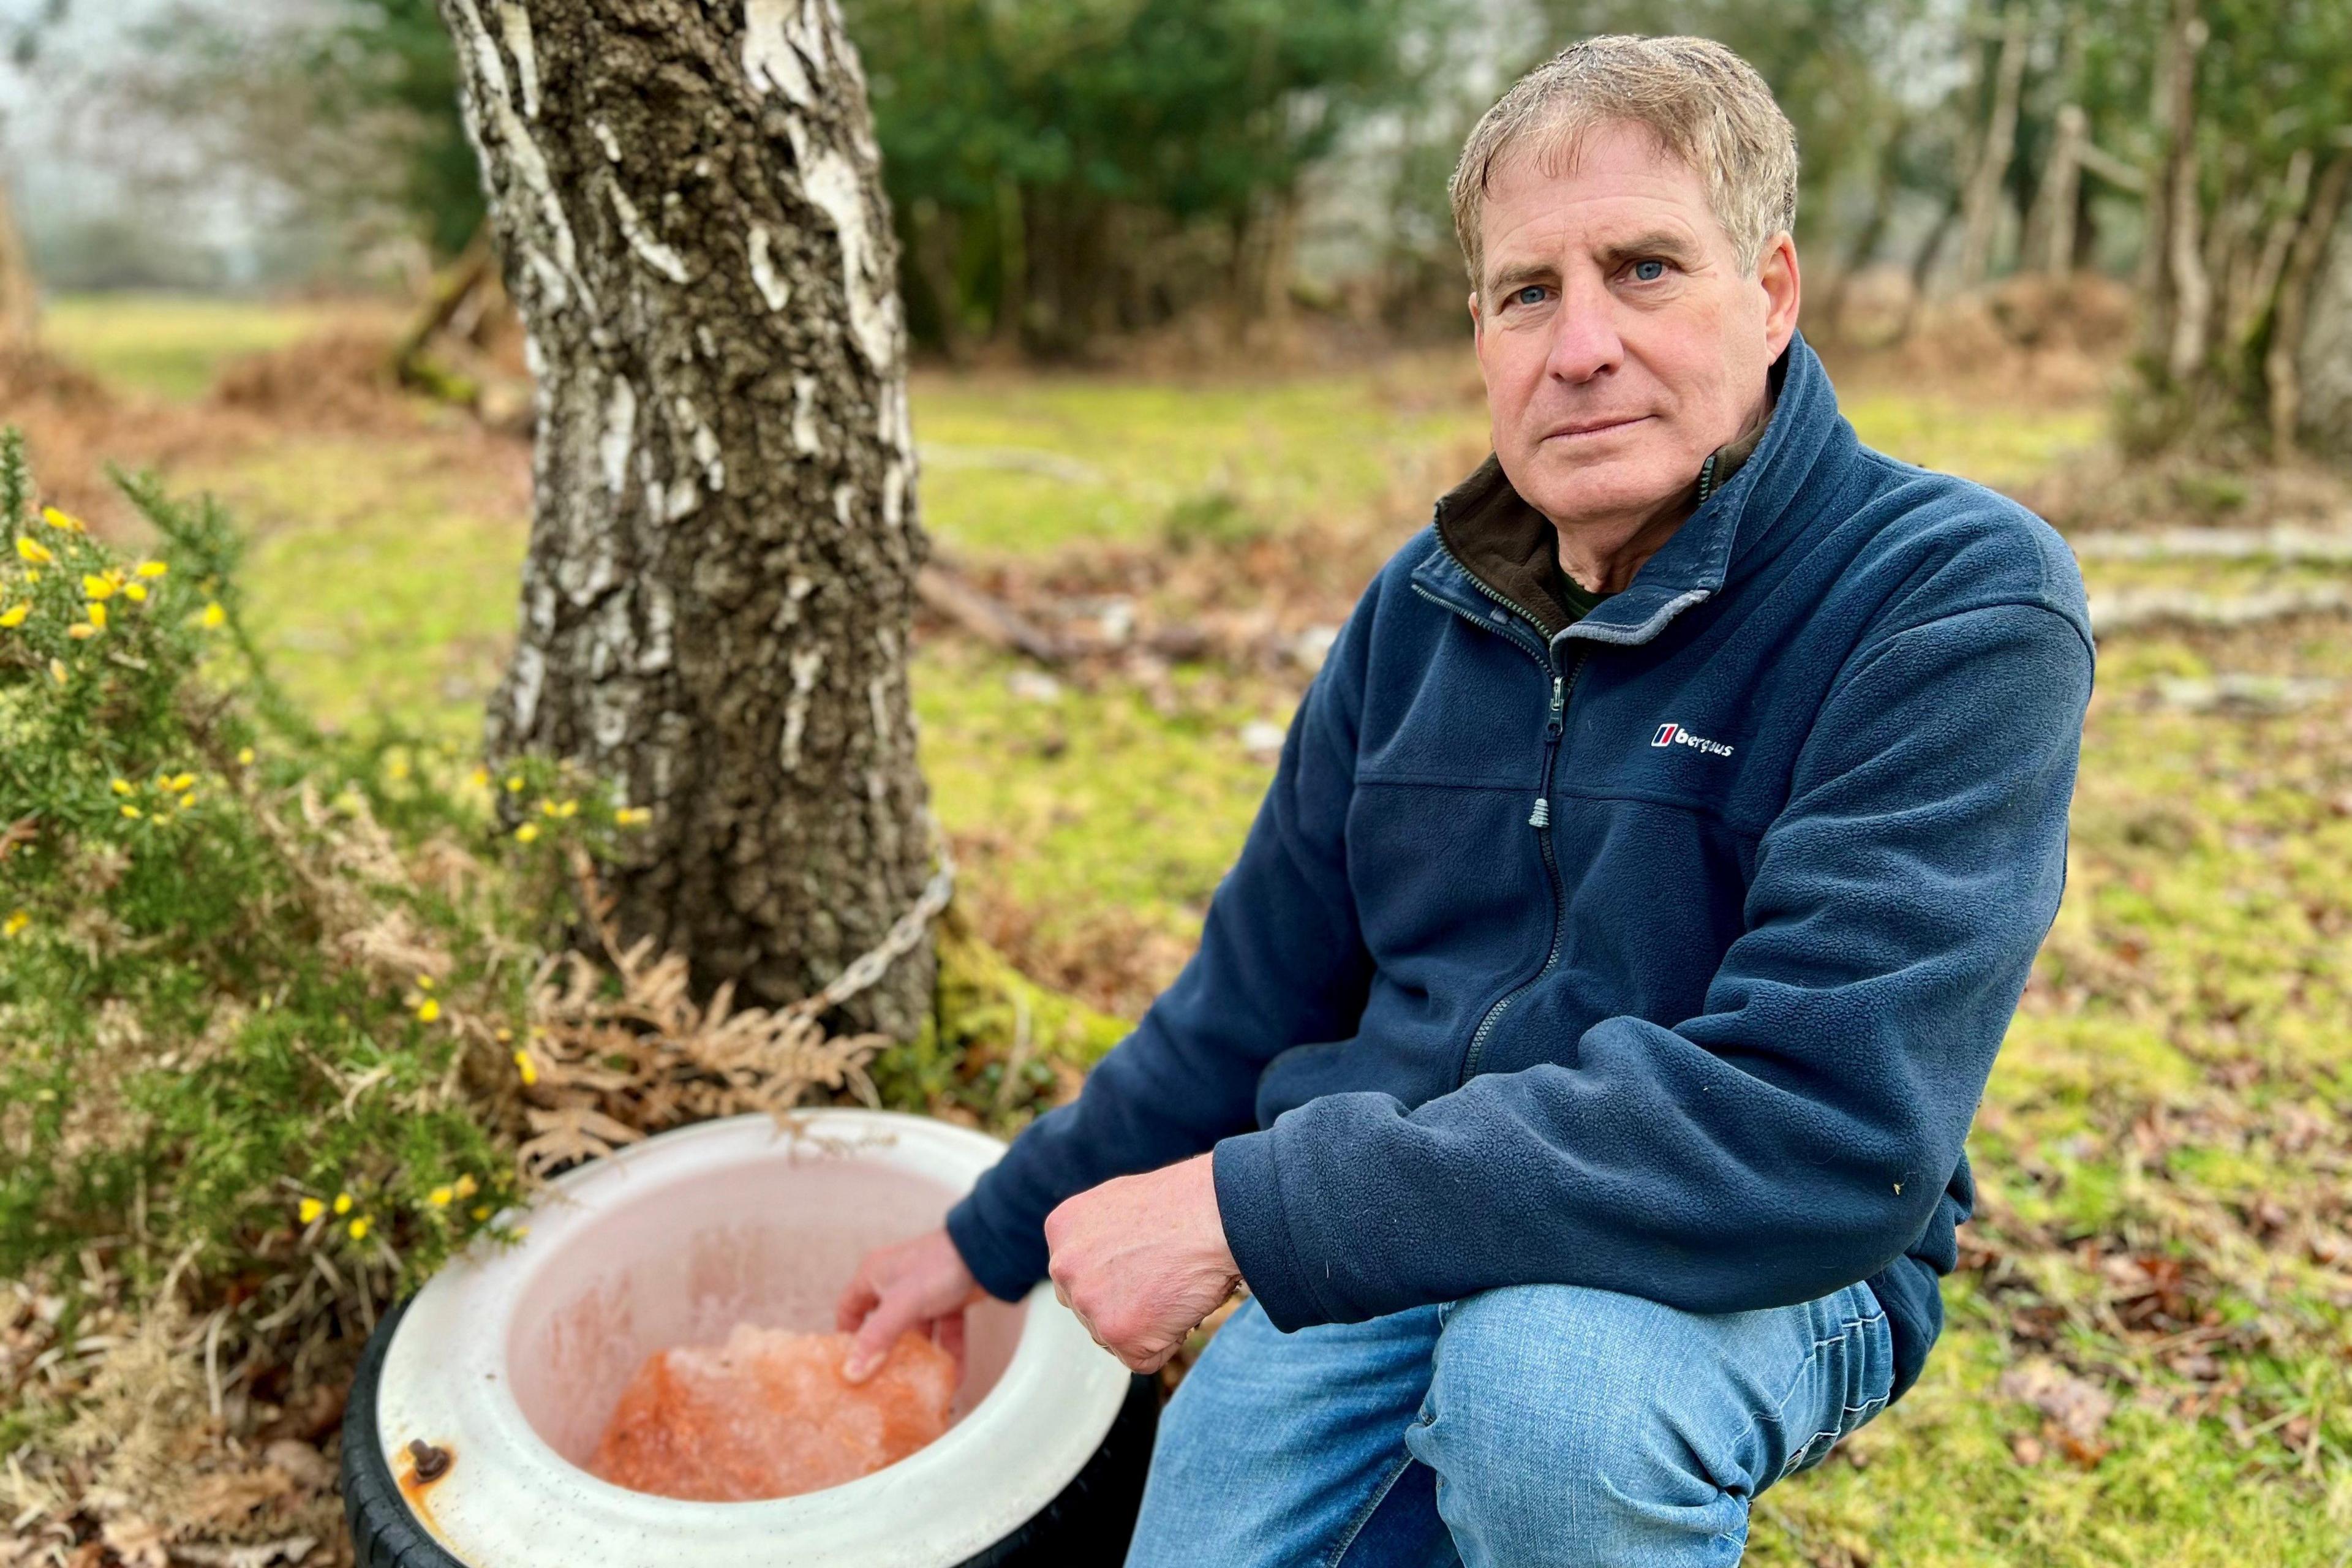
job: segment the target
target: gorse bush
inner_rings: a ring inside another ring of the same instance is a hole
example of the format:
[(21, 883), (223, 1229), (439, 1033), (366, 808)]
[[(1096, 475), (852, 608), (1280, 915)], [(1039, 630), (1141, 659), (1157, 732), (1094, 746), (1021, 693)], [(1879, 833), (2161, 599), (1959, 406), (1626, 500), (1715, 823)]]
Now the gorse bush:
[(99, 1521), (111, 1540), (278, 1541), (331, 1529), (332, 1497), (273, 1481), (261, 1455), (274, 1434), (313, 1436), (379, 1311), (469, 1244), (518, 1237), (524, 1200), (543, 1178), (668, 1126), (752, 1110), (783, 1115), (821, 1089), (995, 1126), (1023, 1121), (1059, 1096), (1124, 1027), (1029, 984), (969, 937), (947, 942), (939, 1015), (918, 1041), (828, 1032), (829, 990), (783, 1007), (735, 1006), (730, 984), (694, 984), (687, 957), (619, 931), (595, 871), (650, 815), (554, 760), (525, 756), (491, 772), (397, 729), (330, 734), (310, 724), (272, 680), (241, 619), (236, 534), (212, 501), (179, 502), (144, 479), (116, 478), (157, 537), (152, 551), (125, 554), (37, 498), (16, 434), (0, 431), (0, 1520)]
[[(180, 505), (143, 480), (119, 480), (161, 538), (152, 556), (122, 556), (55, 508), (37, 509), (18, 438), (0, 438), (0, 1274), (14, 1275), (99, 1247), (141, 1292), (180, 1269), (259, 1288), (310, 1276), (305, 1252), (322, 1253), (331, 1278), (380, 1293), (415, 1280), (495, 1215), (518, 1187), (513, 1157), (530, 1043), (519, 1040), (539, 910), (559, 907), (560, 855), (629, 819), (600, 793), (569, 794), (554, 767), (531, 762), (495, 786), (441, 752), (381, 734), (362, 744), (322, 737), (291, 711), (255, 657), (237, 614), (236, 536), (212, 502)], [(487, 806), (494, 792), (519, 797), (524, 826), (503, 833)]]
[[(170, 1279), (205, 1279), (258, 1305), (329, 1282), (316, 1306), (380, 1302), (417, 1283), (478, 1231), (512, 1236), (499, 1215), (539, 1178), (656, 1130), (748, 1110), (782, 1113), (819, 1088), (884, 1104), (866, 1066), (887, 1038), (827, 1033), (820, 998), (777, 1010), (736, 1007), (726, 984), (706, 997), (690, 986), (687, 961), (614, 930), (593, 868), (650, 816), (558, 762), (525, 756), (492, 773), (397, 730), (329, 736), (310, 724), (272, 681), (239, 616), (236, 535), (212, 501), (176, 502), (147, 479), (117, 478), (161, 541), (151, 556), (123, 556), (57, 509), (37, 507), (18, 439), (0, 433), (0, 1277), (101, 1254), (140, 1299)], [(1064, 1085), (1038, 1060), (1004, 1084), (982, 1071), (986, 1030), (967, 1018), (948, 1058), (929, 1033), (878, 1063), (892, 1103), (977, 1101), (988, 1114), (1021, 1117)]]

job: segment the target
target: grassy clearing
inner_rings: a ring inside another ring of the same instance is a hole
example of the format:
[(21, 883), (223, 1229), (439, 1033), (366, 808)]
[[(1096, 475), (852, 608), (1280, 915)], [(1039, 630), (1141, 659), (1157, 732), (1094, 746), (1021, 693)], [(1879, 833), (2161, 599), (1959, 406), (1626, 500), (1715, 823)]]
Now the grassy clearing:
[(46, 305), (40, 329), (46, 343), (121, 389), (188, 402), (202, 395), (222, 364), (239, 355), (279, 348), (329, 328), (353, 325), (356, 318), (397, 320), (398, 310), (362, 302), (294, 302), (128, 293), (62, 296)]
[[(2069, 896), (1992, 1082), (1973, 1144), (1984, 1195), (1966, 1268), (1947, 1290), (1951, 1324), (1920, 1388), (1821, 1468), (1774, 1490), (1758, 1510), (1752, 1561), (1826, 1568), (2167, 1563), (2340, 1566), (2352, 1529), (2352, 1221), (2347, 933), (2352, 933), (2352, 713), (2341, 693), (2282, 714), (2195, 714), (2164, 700), (2160, 682), (2248, 672), (2352, 682), (2341, 622), (2305, 622), (2216, 636), (2118, 636), (2104, 650), (2077, 797)], [(947, 545), (971, 557), (1029, 555), (1181, 531), (1216, 548), (1303, 517), (1370, 513), (1400, 531), (1477, 447), (1475, 383), (1433, 361), (1359, 377), (1180, 387), (1078, 378), (919, 379), (926, 513)], [(1086, 942), (1107, 929), (1163, 982), (1195, 936), (1205, 898), (1239, 845), (1271, 764), (1242, 743), (1244, 725), (1285, 718), (1296, 681), (1211, 667), (1180, 667), (1158, 685), (1103, 675), (1044, 692), (1003, 658), (946, 641), (923, 649), (915, 674), (926, 765), (944, 819), (966, 847), (971, 897), (1076, 963), (1109, 960)], [(525, 520), (515, 496), (440, 466), (413, 442), (296, 437), (206, 474), (257, 523), (253, 614), (303, 700), (348, 722), (377, 706), (467, 741), (508, 638)], [(2100, 412), (1986, 406), (1874, 390), (1848, 403), (1863, 437), (1902, 457), (2018, 483), (2095, 441)], [(2094, 592), (2158, 584), (2235, 594), (2308, 570), (2112, 563), (2090, 570)], [(1065, 1059), (1089, 1060), (1108, 1036), (1075, 1024)], [(110, 375), (154, 375), (152, 360), (92, 356)]]

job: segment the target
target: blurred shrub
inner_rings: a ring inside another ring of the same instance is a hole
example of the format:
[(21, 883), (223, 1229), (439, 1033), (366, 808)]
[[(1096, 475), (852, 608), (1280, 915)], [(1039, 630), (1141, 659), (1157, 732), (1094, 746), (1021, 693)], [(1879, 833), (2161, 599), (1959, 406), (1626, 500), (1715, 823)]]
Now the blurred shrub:
[(1267, 520), (1249, 507), (1243, 498), (1229, 487), (1218, 483), (1183, 496), (1169, 509), (1162, 521), (1160, 531), (1164, 547), (1181, 553), (1201, 549), (1232, 549), (1267, 536), (1271, 530)]

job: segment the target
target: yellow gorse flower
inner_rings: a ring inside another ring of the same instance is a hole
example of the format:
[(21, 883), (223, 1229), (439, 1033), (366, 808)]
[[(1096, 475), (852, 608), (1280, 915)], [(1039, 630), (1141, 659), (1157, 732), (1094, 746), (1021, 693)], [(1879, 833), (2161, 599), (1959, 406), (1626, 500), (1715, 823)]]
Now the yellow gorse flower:
[(519, 826), (515, 831), (514, 837), (520, 842), (526, 844), (534, 841), (539, 835), (538, 825), (527, 822)]
[(126, 780), (117, 777), (110, 781), (110, 787), (116, 795), (127, 796), (134, 793), (134, 787)]
[(509, 793), (519, 793), (523, 787), (524, 780), (519, 775), (509, 775), (504, 781), (504, 787)]
[(256, 753), (250, 746), (241, 748), (236, 755), (236, 759), (240, 765), (250, 765), (254, 763)]
[(95, 625), (88, 622), (80, 622), (68, 626), (68, 636), (76, 640), (83, 640), (97, 635), (100, 628)]
[(26, 563), (37, 565), (50, 563), (55, 559), (52, 552), (28, 536), (19, 535), (16, 541), (16, 552)]
[(520, 1076), (525, 1087), (535, 1085), (539, 1077), (538, 1071), (528, 1052), (519, 1049), (512, 1055)]
[(170, 791), (180, 792), (188, 790), (195, 782), (197, 776), (192, 773), (184, 772), (163, 781), (163, 787)]
[(436, 1207), (446, 1207), (452, 1202), (455, 1195), (453, 1188), (445, 1184), (433, 1188), (428, 1195), (428, 1201)]
[(616, 826), (626, 827), (640, 826), (649, 823), (651, 816), (650, 808), (624, 806), (616, 810), (614, 818)]
[(31, 918), (27, 911), (20, 909), (8, 915), (5, 921), (0, 921), (0, 936), (14, 938), (29, 925)]
[(147, 597), (147, 590), (143, 584), (133, 582), (124, 585), (121, 590), (125, 597), (133, 602), (143, 603)]
[(0, 628), (8, 628), (19, 626), (26, 620), (31, 607), (28, 602), (14, 605), (0, 611)]
[(107, 625), (108, 619), (107, 608), (103, 602), (94, 599), (86, 604), (86, 616), (94, 628), (103, 630)]
[(426, 1023), (434, 1022), (439, 1017), (441, 1009), (438, 1000), (429, 996), (423, 999), (416, 1006), (416, 1014), (420, 1020)]
[(216, 629), (225, 624), (226, 617), (226, 611), (216, 600), (206, 604), (200, 616), (202, 626), (207, 629)]
[(308, 1225), (318, 1219), (324, 1211), (325, 1205), (318, 1197), (307, 1196), (300, 1200), (298, 1209), (298, 1216), (302, 1224)]
[(455, 1195), (459, 1198), (471, 1197), (478, 1190), (478, 1184), (473, 1177), (468, 1173), (460, 1175), (454, 1186)]
[(86, 532), (85, 525), (79, 520), (55, 507), (44, 507), (41, 515), (44, 521), (53, 527), (65, 531)]
[(81, 583), (87, 596), (95, 601), (110, 597), (120, 584), (107, 576), (85, 574), (81, 578)]
[(368, 1216), (361, 1215), (351, 1220), (348, 1226), (348, 1233), (353, 1241), (363, 1239), (371, 1227), (372, 1222)]
[(477, 1205), (470, 1211), (472, 1218), (478, 1222), (488, 1219), (490, 1211), (488, 1205)]
[(135, 570), (139, 576), (148, 578), (158, 578), (163, 576), (169, 570), (168, 563), (159, 561), (147, 561), (140, 563)]
[(126, 818), (141, 818), (143, 814), (139, 806), (125, 804), (119, 807), (121, 816)]
[(353, 1197), (347, 1192), (340, 1192), (333, 1200), (333, 1210), (336, 1215), (341, 1215), (348, 1214), (353, 1205)]

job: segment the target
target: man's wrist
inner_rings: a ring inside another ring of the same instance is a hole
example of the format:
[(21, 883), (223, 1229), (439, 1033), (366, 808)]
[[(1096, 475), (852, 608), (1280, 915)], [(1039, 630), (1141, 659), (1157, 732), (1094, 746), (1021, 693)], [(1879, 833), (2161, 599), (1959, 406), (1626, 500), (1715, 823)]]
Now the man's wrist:
[(1205, 1247), (1213, 1248), (1217, 1265), (1238, 1280), (1239, 1268), (1225, 1230), (1217, 1194), (1213, 1163), (1214, 1153), (1213, 1150), (1197, 1157), (1196, 1192), (1203, 1217), (1202, 1231)]
[(943, 1226), (965, 1267), (988, 1295), (1005, 1301), (1019, 1301), (1045, 1272), (1042, 1256), (1033, 1267), (1024, 1259), (1010, 1254), (983, 1222), (978, 1211), (977, 1191), (950, 1208)]

